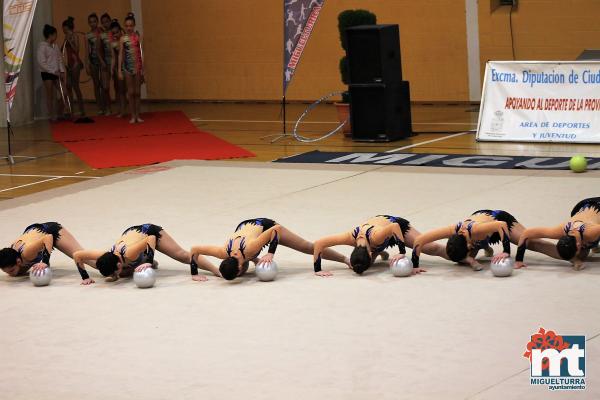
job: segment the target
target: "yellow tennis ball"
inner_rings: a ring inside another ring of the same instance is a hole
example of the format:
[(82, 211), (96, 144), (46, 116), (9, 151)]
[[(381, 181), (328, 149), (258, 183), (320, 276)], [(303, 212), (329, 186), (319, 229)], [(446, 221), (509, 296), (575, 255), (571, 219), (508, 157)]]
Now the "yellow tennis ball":
[(587, 160), (584, 156), (578, 155), (571, 157), (569, 164), (572, 171), (577, 173), (586, 171), (587, 167)]

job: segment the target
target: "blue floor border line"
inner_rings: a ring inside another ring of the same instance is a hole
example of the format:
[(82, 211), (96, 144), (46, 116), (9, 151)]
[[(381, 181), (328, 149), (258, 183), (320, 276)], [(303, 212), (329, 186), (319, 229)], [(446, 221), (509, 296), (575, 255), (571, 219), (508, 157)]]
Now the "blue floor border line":
[[(329, 152), (322, 152), (317, 150), (275, 160), (274, 162), (295, 163), (334, 164), (396, 165), (411, 166), (450, 167), (475, 168), (510, 169), (559, 170), (568, 170), (570, 157), (546, 157), (482, 155), (439, 154), (407, 153)], [(600, 170), (600, 158), (588, 157), (588, 170)]]

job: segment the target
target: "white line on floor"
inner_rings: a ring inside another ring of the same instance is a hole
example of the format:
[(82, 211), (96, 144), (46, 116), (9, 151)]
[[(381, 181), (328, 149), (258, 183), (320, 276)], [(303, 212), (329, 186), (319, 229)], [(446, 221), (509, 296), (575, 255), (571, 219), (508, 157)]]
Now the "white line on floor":
[(89, 179), (97, 179), (101, 177), (93, 176), (82, 176), (72, 175), (62, 176), (46, 175), (42, 175), (20, 174), (0, 174), (0, 176), (4, 176), (25, 177), (30, 177), (51, 178), (68, 178)]
[(86, 171), (80, 171), (76, 173), (75, 174), (75, 175), (79, 175), (85, 172)]
[[(248, 123), (280, 123), (283, 121), (277, 120), (216, 120), (196, 118), (192, 118), (189, 120), (196, 122), (225, 122)], [(470, 125), (475, 126), (476, 123), (467, 122), (463, 123), (451, 122), (441, 122), (421, 123), (413, 122), (413, 125), (457, 125), (461, 126)], [(303, 124), (334, 124), (338, 125), (340, 123), (337, 121), (304, 121)], [(295, 121), (287, 121), (287, 124), (295, 124)]]
[(42, 183), (59, 179), (61, 179), (61, 177), (56, 177), (48, 179), (47, 179), (40, 181), (22, 185), (17, 186), (5, 189), (0, 190), (0, 193), (16, 189), (30, 186)]
[(409, 145), (394, 149), (386, 151), (385, 153), (391, 153), (412, 148), (426, 144), (432, 143), (460, 136), (471, 133), (470, 131), (464, 131), (466, 132), (462, 132), (446, 136), (444, 136), (440, 138), (430, 140)]

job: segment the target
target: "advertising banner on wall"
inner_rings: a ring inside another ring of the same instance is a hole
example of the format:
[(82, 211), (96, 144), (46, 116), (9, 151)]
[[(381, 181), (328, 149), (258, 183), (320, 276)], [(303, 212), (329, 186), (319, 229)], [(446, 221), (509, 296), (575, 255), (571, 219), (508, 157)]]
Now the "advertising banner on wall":
[(600, 143), (600, 62), (551, 62), (489, 61), (486, 67), (477, 133), (477, 139), (483, 141), (561, 142), (572, 143)]

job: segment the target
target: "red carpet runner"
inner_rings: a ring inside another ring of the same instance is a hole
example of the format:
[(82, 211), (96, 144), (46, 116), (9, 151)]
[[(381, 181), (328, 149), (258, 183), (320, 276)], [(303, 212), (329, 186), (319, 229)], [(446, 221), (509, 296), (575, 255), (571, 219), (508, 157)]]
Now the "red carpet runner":
[(51, 125), (53, 139), (64, 146), (93, 168), (103, 168), (146, 165), (178, 159), (193, 159), (212, 160), (232, 158), (253, 157), (253, 153), (219, 138), (209, 133), (198, 130), (192, 122), (180, 111), (144, 113), (142, 117), (145, 122), (138, 124), (129, 124), (127, 118), (107, 117), (94, 117), (95, 123), (87, 124), (76, 124), (72, 122), (59, 122)]

